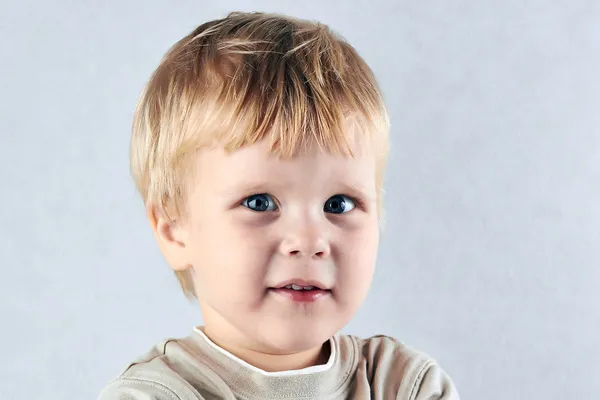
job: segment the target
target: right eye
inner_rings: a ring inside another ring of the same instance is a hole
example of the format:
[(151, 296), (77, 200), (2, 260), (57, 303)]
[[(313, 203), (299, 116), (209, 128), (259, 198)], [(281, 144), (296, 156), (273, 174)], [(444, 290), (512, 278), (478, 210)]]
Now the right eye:
[(242, 205), (250, 209), (250, 210), (258, 212), (273, 211), (277, 210), (277, 206), (276, 203), (270, 195), (266, 194), (256, 194), (246, 198), (242, 201)]

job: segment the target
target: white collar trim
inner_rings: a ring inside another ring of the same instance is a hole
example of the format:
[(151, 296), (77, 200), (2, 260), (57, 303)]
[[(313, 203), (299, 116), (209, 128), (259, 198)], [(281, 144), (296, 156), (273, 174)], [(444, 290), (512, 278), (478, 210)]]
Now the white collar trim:
[(329, 338), (331, 353), (328, 362), (324, 364), (307, 367), (302, 369), (272, 372), (265, 371), (250, 364), (222, 348), (209, 339), (203, 331), (197, 327), (194, 327), (194, 331), (200, 335), (210, 346), (220, 353), (240, 364), (251, 371), (259, 373), (265, 376), (271, 376), (275, 377), (304, 375), (309, 374), (327, 371), (333, 366), (336, 356), (336, 348), (335, 337)]

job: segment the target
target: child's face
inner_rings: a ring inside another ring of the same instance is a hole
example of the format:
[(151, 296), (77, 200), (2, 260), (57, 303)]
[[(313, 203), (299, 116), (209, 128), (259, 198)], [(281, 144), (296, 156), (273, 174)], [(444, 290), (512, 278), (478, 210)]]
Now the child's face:
[[(349, 321), (366, 296), (374, 270), (379, 236), (375, 161), (371, 154), (357, 154), (355, 158), (330, 155), (313, 147), (304, 154), (289, 160), (282, 160), (270, 154), (266, 143), (260, 142), (227, 155), (222, 148), (202, 151), (197, 161), (196, 175), (188, 201), (188, 221), (184, 229), (186, 261), (193, 266), (197, 293), (203, 312), (206, 329), (223, 340), (244, 341), (255, 348), (278, 352), (306, 350), (320, 345)], [(299, 294), (292, 289), (276, 289), (290, 283), (316, 286), (321, 289)]]

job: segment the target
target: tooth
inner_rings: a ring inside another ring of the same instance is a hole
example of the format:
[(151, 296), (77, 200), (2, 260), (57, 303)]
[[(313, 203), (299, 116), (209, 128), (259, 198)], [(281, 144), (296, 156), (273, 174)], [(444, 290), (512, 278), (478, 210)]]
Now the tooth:
[(302, 288), (302, 286), (299, 286), (295, 284), (292, 284), (291, 286), (293, 290), (301, 290)]
[(315, 288), (312, 286), (308, 286), (304, 287), (304, 290), (312, 290)]

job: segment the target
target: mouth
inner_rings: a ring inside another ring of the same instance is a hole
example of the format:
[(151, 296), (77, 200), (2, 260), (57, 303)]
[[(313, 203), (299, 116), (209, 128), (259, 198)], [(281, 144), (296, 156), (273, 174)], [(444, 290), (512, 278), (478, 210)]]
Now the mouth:
[(287, 281), (269, 289), (269, 291), (281, 296), (291, 301), (304, 303), (309, 302), (313, 302), (331, 295), (331, 289), (326, 285), (320, 282), (314, 281), (293, 280), (291, 281)]

